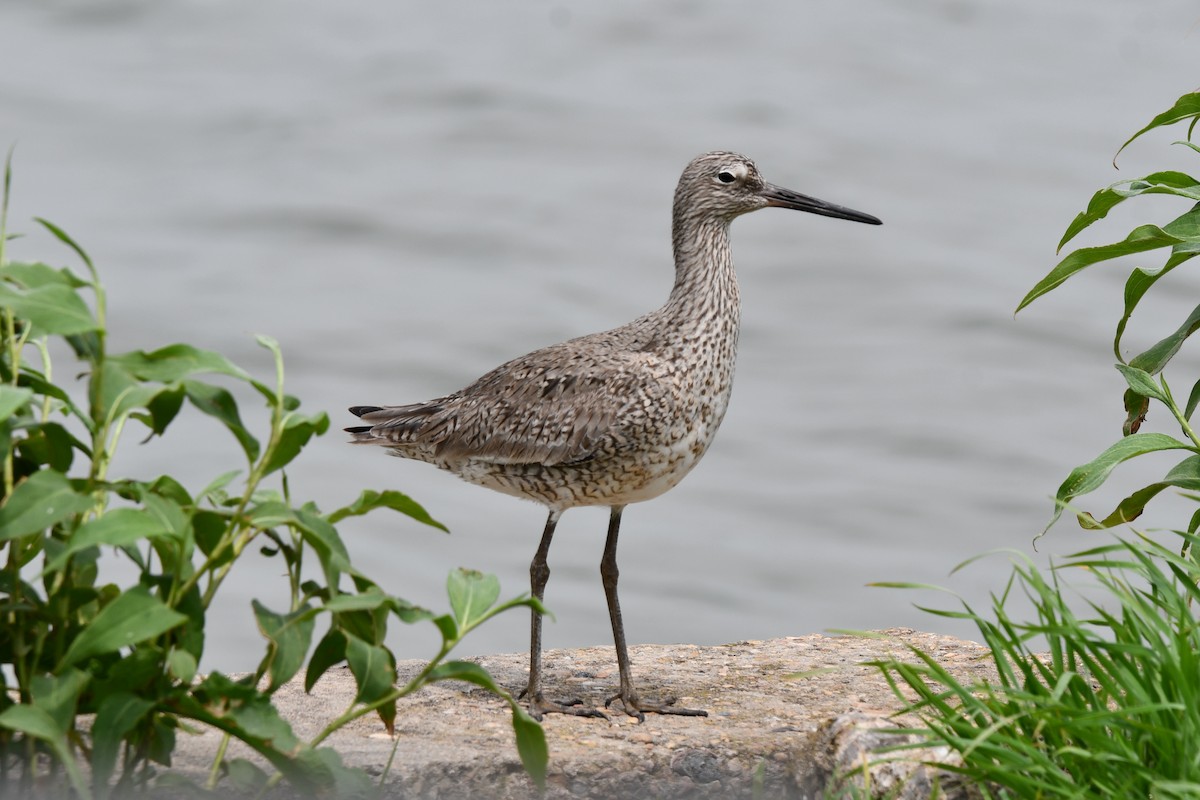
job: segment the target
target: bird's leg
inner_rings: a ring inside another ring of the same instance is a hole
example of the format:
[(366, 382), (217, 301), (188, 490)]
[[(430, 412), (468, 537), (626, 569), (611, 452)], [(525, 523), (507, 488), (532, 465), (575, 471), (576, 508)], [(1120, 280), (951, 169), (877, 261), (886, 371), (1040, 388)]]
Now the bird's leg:
[[(541, 649), (542, 615), (535, 609), (531, 609), (530, 673), (527, 687), (520, 695), (528, 697), (531, 715), (539, 721), (544, 713), (561, 713), (592, 717), (606, 717), (603, 713), (595, 709), (583, 707), (581, 701), (573, 700), (560, 703), (549, 701), (544, 698), (541, 686), (542, 656)], [(551, 510), (538, 548), (530, 565), (531, 595), (542, 602), (550, 573), (547, 556), (557, 522), (562, 511)]]
[(601, 574), (611, 620), (620, 676), (619, 693), (608, 699), (605, 704), (606, 708), (615, 700), (620, 699), (625, 713), (643, 722), (645, 712), (689, 716), (708, 716), (705, 710), (674, 707), (675, 698), (667, 698), (660, 702), (649, 702), (640, 700), (632, 682), (630, 661), (628, 655), (617, 591), (619, 572), (616, 561), (618, 533), (623, 506), (613, 506), (611, 511), (607, 537), (601, 563)]

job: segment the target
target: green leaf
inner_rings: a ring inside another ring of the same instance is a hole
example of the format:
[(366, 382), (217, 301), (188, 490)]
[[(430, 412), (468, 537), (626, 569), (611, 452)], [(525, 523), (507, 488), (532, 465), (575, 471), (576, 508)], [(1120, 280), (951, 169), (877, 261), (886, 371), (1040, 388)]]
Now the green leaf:
[(477, 571), (459, 568), (450, 572), (447, 581), (447, 589), (452, 610), (461, 635), (482, 620), (498, 598), (500, 590), (499, 580), (493, 575), (487, 575)]
[(16, 317), (29, 321), (34, 329), (34, 336), (79, 334), (99, 329), (90, 309), (75, 290), (61, 285), (46, 285), (29, 289), (21, 289), (0, 280), (0, 307), (9, 308)]
[(193, 380), (184, 380), (183, 387), (186, 395), (195, 408), (221, 422), (234, 436), (243, 449), (249, 461), (256, 461), (261, 451), (261, 447), (259, 443), (242, 422), (236, 401), (231, 393), (224, 388)]
[(24, 733), (32, 737), (49, 742), (65, 742), (65, 730), (60, 729), (53, 717), (42, 708), (30, 705), (13, 705), (0, 712), (0, 727)]
[(544, 729), (518, 704), (514, 702), (511, 706), (512, 712), (512, 724), (519, 756), (526, 771), (539, 790), (544, 790), (549, 756)]
[(162, 520), (145, 510), (136, 508), (119, 508), (110, 511), (81, 525), (70, 538), (65, 547), (46, 564), (45, 573), (60, 570), (74, 553), (89, 547), (105, 545), (120, 547), (128, 546), (148, 538), (172, 535), (172, 531), (165, 526)]
[(10, 420), (17, 411), (28, 403), (33, 394), (31, 389), (20, 387), (14, 387), (4, 383), (0, 388), (0, 419)]
[(421, 505), (407, 495), (398, 491), (388, 490), (382, 491), (364, 490), (352, 504), (338, 509), (329, 514), (327, 518), (331, 524), (336, 524), (347, 517), (363, 515), (378, 508), (386, 508), (397, 511), (427, 525), (449, 532), (446, 526), (432, 518)]
[[(1134, 229), (1122, 242), (1096, 247), (1082, 248), (1074, 251), (1067, 256), (1027, 293), (1016, 308), (1017, 313), (1038, 298), (1056, 288), (1077, 272), (1098, 262), (1155, 249), (1173, 246), (1187, 240), (1184, 236), (1166, 230), (1190, 215), (1197, 215), (1192, 211), (1163, 228), (1152, 225), (1144, 225)], [(1180, 234), (1187, 225), (1180, 225)]]
[(310, 794), (314, 796), (351, 800), (355, 798), (363, 799), (380, 796), (370, 777), (363, 769), (345, 766), (340, 755), (333, 748), (321, 747), (314, 749), (305, 749), (298, 754), (295, 761), (297, 767), (301, 768), (316, 790)]
[(241, 758), (229, 759), (226, 764), (230, 786), (238, 796), (255, 797), (263, 793), (271, 776), (251, 761)]
[(1120, 181), (1095, 193), (1091, 199), (1086, 210), (1078, 215), (1068, 227), (1058, 246), (1059, 251), (1078, 233), (1097, 221), (1104, 218), (1111, 209), (1126, 199), (1144, 194), (1171, 194), (1200, 201), (1200, 184), (1192, 176), (1176, 171), (1165, 171), (1148, 175), (1143, 178)]
[(368, 704), (378, 701), (393, 691), (396, 677), (394, 658), (390, 651), (381, 646), (369, 643), (352, 634), (344, 633), (346, 641), (346, 659), (359, 689), (354, 702)]
[(1151, 374), (1155, 374), (1161, 371), (1169, 360), (1176, 354), (1186, 339), (1200, 327), (1200, 306), (1197, 306), (1181, 326), (1173, 333), (1134, 358), (1129, 361), (1129, 365)]
[(1079, 515), (1080, 526), (1086, 529), (1103, 529), (1133, 521), (1139, 517), (1150, 500), (1166, 488), (1173, 487), (1191, 491), (1200, 490), (1200, 456), (1190, 456), (1171, 469), (1161, 482), (1155, 483), (1141, 489), (1122, 500), (1115, 510), (1102, 520), (1096, 520), (1091, 514), (1083, 513)]
[(67, 268), (55, 268), (40, 262), (11, 262), (0, 268), (0, 280), (7, 280), (15, 283), (27, 289), (48, 285), (58, 285), (73, 289), (81, 288), (90, 285), (79, 278)]
[(47, 712), (54, 721), (56, 728), (64, 733), (72, 729), (80, 695), (91, 679), (90, 674), (74, 669), (70, 669), (59, 675), (36, 675), (31, 682), (31, 695), (34, 706)]
[(1184, 413), (1184, 418), (1190, 420), (1198, 405), (1200, 405), (1200, 378), (1193, 385), (1188, 398)]
[(1124, 291), (1124, 313), (1117, 326), (1114, 341), (1114, 354), (1119, 361), (1124, 361), (1121, 351), (1121, 340), (1127, 324), (1138, 304), (1152, 285), (1182, 263), (1200, 254), (1200, 243), (1192, 242), (1183, 242), (1172, 247), (1172, 253), (1163, 267), (1155, 271), (1135, 267), (1127, 280)]
[(84, 627), (69, 647), (60, 664), (60, 668), (78, 663), (90, 657), (116, 651), (155, 637), (187, 621), (187, 617), (169, 608), (142, 586), (136, 586), (120, 595), (102, 609), (88, 626)]
[(305, 605), (290, 614), (276, 614), (254, 599), (252, 604), (260, 632), (271, 642), (271, 650), (268, 656), (270, 682), (266, 691), (272, 693), (296, 674), (303, 665), (310, 646), (315, 623), (312, 607)]
[(91, 764), (93, 793), (100, 800), (107, 798), (111, 789), (110, 782), (123, 739), (154, 706), (153, 702), (126, 692), (116, 692), (107, 696), (101, 702), (92, 727), (92, 753)]
[(477, 663), (458, 660), (454, 660), (439, 665), (429, 672), (428, 679), (431, 683), (447, 680), (459, 680), (479, 686), (501, 697), (506, 697), (507, 693), (496, 683), (494, 679), (486, 669)]
[(207, 373), (218, 373), (248, 381), (249, 374), (220, 354), (212, 351), (204, 350), (185, 344), (173, 344), (151, 352), (133, 351), (109, 357), (110, 361), (120, 366), (139, 379), (167, 383), (177, 382), (196, 374)]
[(1115, 467), (1126, 460), (1152, 452), (1174, 449), (1195, 451), (1194, 447), (1164, 434), (1154, 433), (1138, 433), (1123, 438), (1108, 448), (1094, 460), (1073, 470), (1056, 492), (1056, 509), (1045, 529), (1048, 530), (1060, 516), (1065, 506), (1069, 505), (1074, 498), (1092, 491), (1101, 486)]
[(198, 667), (196, 656), (186, 650), (173, 646), (168, 656), (167, 664), (169, 673), (183, 684), (190, 684), (195, 677)]
[(275, 448), (271, 453), (263, 471), (264, 476), (289, 464), (314, 435), (324, 434), (329, 428), (329, 417), (323, 412), (308, 417), (291, 411), (284, 418), (281, 431)]
[(88, 496), (76, 493), (65, 476), (56, 472), (43, 470), (32, 475), (18, 485), (0, 509), (0, 541), (10, 540), (41, 531), (70, 517), (88, 510), (94, 505), (94, 500)]
[(519, 755), (524, 766), (533, 781), (540, 787), (544, 786), (548, 755), (544, 731), (538, 723), (514, 701), (510, 694), (501, 688), (487, 670), (475, 663), (464, 661), (450, 661), (438, 666), (429, 673), (428, 681), (459, 680), (479, 686), (507, 700), (512, 708), (512, 722)]
[(1134, 366), (1123, 364), (1115, 364), (1116, 369), (1122, 374), (1130, 388), (1139, 395), (1156, 399), (1162, 402), (1167, 402), (1167, 398), (1160, 387), (1147, 372)]
[(1156, 116), (1153, 120), (1127, 140), (1119, 149), (1114, 157), (1114, 166), (1117, 157), (1128, 145), (1148, 131), (1200, 115), (1200, 93), (1189, 93), (1180, 97), (1170, 109)]
[(322, 675), (332, 667), (345, 659), (346, 645), (346, 639), (343, 633), (335, 628), (331, 628), (317, 645), (309, 661), (305, 677), (305, 692), (309, 693)]

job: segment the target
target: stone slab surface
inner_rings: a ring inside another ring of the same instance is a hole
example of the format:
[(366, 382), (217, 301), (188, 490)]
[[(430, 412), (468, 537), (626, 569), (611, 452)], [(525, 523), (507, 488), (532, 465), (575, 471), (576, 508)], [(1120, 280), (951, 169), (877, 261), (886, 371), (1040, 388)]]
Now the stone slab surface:
[[(869, 783), (871, 796), (927, 798), (936, 776), (942, 797), (967, 797), (965, 790), (946, 784), (947, 774), (914, 764), (884, 764), (863, 772), (861, 765), (872, 750), (900, 741), (888, 732), (898, 702), (878, 670), (860, 664), (892, 655), (909, 659), (909, 644), (932, 654), (962, 680), (991, 674), (985, 648), (969, 641), (895, 628), (872, 638), (818, 635), (740, 642), (720, 646), (648, 645), (631, 647), (635, 675), (642, 697), (676, 696), (681, 705), (709, 710), (708, 718), (648, 715), (643, 724), (617, 711), (607, 720), (548, 714), (544, 722), (551, 759), (546, 793), (540, 795), (519, 767), (507, 704), (483, 690), (457, 681), (436, 685), (400, 702), (394, 741), (374, 715), (361, 718), (327, 740), (347, 761), (381, 777), (396, 745), (395, 758), (384, 777), (381, 797), (522, 800), (530, 798), (819, 798), (832, 795), (834, 775), (858, 766), (854, 781)], [(547, 697), (578, 698), (600, 708), (617, 683), (617, 671), (611, 646), (546, 652)], [(352, 675), (344, 668), (331, 670), (308, 695), (297, 680), (280, 690), (276, 703), (301, 738), (309, 739), (344, 709), (356, 692)], [(207, 773), (220, 740), (216, 731), (181, 736), (175, 767), (194, 774)], [(476, 658), (502, 685), (516, 692), (527, 680), (527, 654), (510, 654)], [(401, 662), (400, 677), (415, 675), (422, 662)], [(248, 756), (234, 744), (228, 756)], [(922, 757), (944, 760), (944, 754), (924, 752)], [(803, 678), (789, 678), (790, 673), (814, 673)]]

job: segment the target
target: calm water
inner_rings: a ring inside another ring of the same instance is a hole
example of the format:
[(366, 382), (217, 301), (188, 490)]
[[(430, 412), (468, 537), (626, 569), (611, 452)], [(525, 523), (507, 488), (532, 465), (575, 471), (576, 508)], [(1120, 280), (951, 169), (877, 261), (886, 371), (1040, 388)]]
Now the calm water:
[[(1013, 319), (1016, 301), (1053, 264), (1059, 234), (1096, 188), (1121, 178), (1194, 161), (1162, 135), (1125, 153), (1119, 174), (1108, 164), (1119, 143), (1197, 82), (1198, 16), (1192, 3), (1061, 2), (771, 3), (666, 2), (661, 4), (201, 2), (7, 0), (0, 10), (0, 146), (17, 141), (13, 227), (31, 232), (12, 256), (71, 259), (28, 221), (37, 214), (61, 224), (89, 249), (108, 281), (114, 348), (150, 348), (181, 340), (220, 350), (266, 377), (270, 364), (251, 334), (270, 333), (285, 347), (290, 390), (344, 426), (349, 404), (419, 401), (460, 387), (503, 360), (544, 344), (620, 324), (662, 303), (670, 287), (669, 202), (679, 170), (696, 153), (721, 147), (751, 154), (770, 181), (881, 216), (882, 229), (771, 209), (735, 223), (734, 246), (742, 282), (745, 323), (734, 404), (706, 461), (675, 492), (626, 512), (620, 560), (629, 639), (713, 643), (842, 628), (914, 627), (968, 633), (910, 607), (937, 599), (864, 586), (874, 580), (946, 583), (981, 603), (1008, 573), (1001, 558), (948, 578), (955, 563), (994, 547), (1029, 551), (1060, 479), (1119, 435), (1121, 383), (1106, 344), (1120, 307), (1121, 269), (1087, 275)], [(290, 475), (293, 493), (330, 507), (369, 487), (406, 490), (453, 530), (449, 537), (385, 513), (343, 525), (357, 563), (391, 590), (415, 602), (442, 608), (444, 574), (459, 564), (499, 573), (507, 595), (524, 590), (544, 511), (329, 435), (312, 446)], [(606, 512), (587, 508), (565, 515), (551, 557), (549, 647), (603, 644), (611, 638), (597, 571)], [(128, 441), (118, 467), (145, 478), (169, 470), (197, 488), (236, 462), (236, 444), (206, 419), (194, 421), (159, 443)], [(210, 634), (208, 667), (248, 669), (259, 652), (248, 601), (283, 597), (278, 567), (265, 559), (236, 570)], [(1196, 277), (1176, 273), (1170, 291), (1139, 313), (1130, 343), (1145, 346), (1174, 328), (1195, 302)], [(468, 652), (522, 650), (528, 621), (516, 614), (477, 633)], [(1088, 242), (1122, 237), (1135, 221), (1166, 221), (1178, 206), (1146, 201)], [(1038, 559), (1087, 546), (1098, 539), (1064, 523), (1044, 541)], [(402, 656), (425, 655), (434, 642), (426, 630), (397, 631), (393, 644)], [(1137, 478), (1129, 474), (1092, 504), (1103, 513)], [(1152, 479), (1171, 463), (1166, 459), (1136, 474)]]

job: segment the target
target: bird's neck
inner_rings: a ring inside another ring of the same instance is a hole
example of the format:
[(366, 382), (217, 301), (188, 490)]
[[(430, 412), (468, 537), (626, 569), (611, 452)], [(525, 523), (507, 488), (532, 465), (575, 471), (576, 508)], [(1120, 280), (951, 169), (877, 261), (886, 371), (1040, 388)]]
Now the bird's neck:
[(678, 319), (719, 319), (736, 330), (740, 315), (739, 291), (730, 248), (728, 221), (711, 219), (697, 220), (680, 219), (677, 214), (673, 232), (673, 243), (676, 272), (675, 282), (664, 311)]

